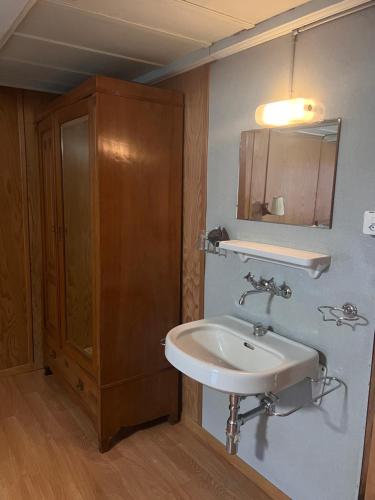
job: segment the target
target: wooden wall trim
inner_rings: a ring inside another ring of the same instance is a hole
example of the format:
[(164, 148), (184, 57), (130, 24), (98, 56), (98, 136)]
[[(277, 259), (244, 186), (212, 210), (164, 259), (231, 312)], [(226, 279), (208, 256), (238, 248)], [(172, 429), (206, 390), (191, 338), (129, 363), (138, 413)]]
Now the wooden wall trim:
[[(204, 280), (205, 258), (204, 253), (199, 250), (198, 242), (201, 232), (205, 230), (206, 224), (207, 161), (208, 135), (209, 64), (162, 82), (159, 86), (184, 93), (184, 165), (183, 188), (183, 262), (182, 285), (182, 319), (183, 323), (201, 319), (204, 314)], [(200, 384), (187, 377), (183, 377), (182, 414), (182, 419), (191, 419), (197, 423), (201, 424), (202, 400), (202, 388)]]
[(33, 356), (33, 335), (32, 312), (31, 270), (30, 247), (30, 238), (28, 201), (29, 199), (27, 173), (26, 146), (24, 119), (23, 91), (17, 91), (18, 124), (20, 159), (20, 164), (22, 184), (21, 190), (22, 202), (23, 236), (25, 250), (24, 255), (24, 271), (26, 292), (27, 324), (28, 354), (28, 364), (32, 364), (34, 360)]
[(43, 367), (43, 342), (42, 338), (43, 320), (42, 248), (41, 219), (41, 185), (39, 167), (39, 151), (38, 138), (36, 124), (36, 115), (40, 107), (56, 97), (54, 95), (45, 93), (23, 90), (23, 122), (25, 146), (25, 153), (28, 199), (29, 252), (30, 256), (31, 294), (31, 298), (33, 341), (33, 363), (32, 367), (26, 366), (23, 371), (28, 371), (31, 369), (37, 369)]
[(374, 431), (375, 415), (375, 343), (373, 349), (371, 375), (369, 389), (367, 417), (363, 456), (361, 478), (359, 492), (359, 500), (371, 500), (375, 495), (375, 435)]
[(17, 366), (10, 368), (4, 369), (0, 371), (0, 379), (24, 373), (31, 372), (37, 370), (33, 362)]
[(1, 357), (1, 369), (9, 371), (22, 365), (28, 365), (32, 363), (32, 340), (30, 278), (29, 235), (27, 216), (27, 184), (24, 140), (22, 91), (4, 87), (0, 87), (0, 116), (1, 156), (2, 160), (0, 182), (0, 257), (1, 261), (0, 284), (0, 304), (1, 326), (0, 331)]
[[(8, 376), (13, 374), (31, 371), (42, 366), (42, 256), (40, 197), (39, 166), (38, 144), (35, 120), (36, 112), (40, 105), (45, 103), (53, 97), (48, 94), (4, 87), (0, 87), (4, 107), (7, 99), (15, 99), (17, 108), (16, 123), (11, 122), (3, 113), (1, 119), (6, 120), (5, 125), (9, 129), (9, 133), (14, 135), (14, 139), (17, 143), (19, 157), (13, 159), (14, 176), (19, 170), (19, 180), (15, 181), (7, 207), (14, 212), (15, 204), (19, 204), (19, 221), (10, 215), (12, 224), (19, 226), (19, 234), (12, 231), (8, 232), (6, 237), (9, 244), (14, 246), (15, 252), (22, 248), (22, 260), (18, 264), (20, 270), (22, 269), (23, 278), (22, 290), (18, 290), (20, 296), (24, 292), (26, 321), (19, 334), (20, 338), (13, 331), (8, 343), (14, 346), (22, 346), (23, 357), (8, 368), (1, 369), (0, 376)], [(5, 158), (9, 155), (12, 145), (4, 139), (3, 154)], [(18, 310), (16, 320), (19, 320), (20, 314)], [(12, 176), (7, 172), (10, 180)]]

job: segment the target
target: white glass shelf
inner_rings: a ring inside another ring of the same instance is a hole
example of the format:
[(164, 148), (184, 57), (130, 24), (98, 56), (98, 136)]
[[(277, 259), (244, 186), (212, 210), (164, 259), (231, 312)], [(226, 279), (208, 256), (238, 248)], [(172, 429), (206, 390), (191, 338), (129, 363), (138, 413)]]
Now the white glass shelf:
[(318, 278), (324, 270), (328, 268), (331, 262), (331, 256), (323, 254), (291, 248), (260, 243), (237, 240), (220, 241), (219, 247), (224, 250), (231, 251), (239, 255), (240, 259), (245, 262), (250, 259), (269, 262), (294, 268), (303, 269), (313, 278)]

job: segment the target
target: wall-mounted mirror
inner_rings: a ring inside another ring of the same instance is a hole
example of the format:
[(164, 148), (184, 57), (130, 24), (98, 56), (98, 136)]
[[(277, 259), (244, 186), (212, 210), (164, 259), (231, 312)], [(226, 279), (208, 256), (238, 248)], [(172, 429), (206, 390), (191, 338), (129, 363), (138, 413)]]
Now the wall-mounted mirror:
[(240, 219), (329, 228), (332, 222), (333, 201), (341, 122), (339, 118), (318, 123), (288, 127), (243, 131), (241, 136), (237, 218)]

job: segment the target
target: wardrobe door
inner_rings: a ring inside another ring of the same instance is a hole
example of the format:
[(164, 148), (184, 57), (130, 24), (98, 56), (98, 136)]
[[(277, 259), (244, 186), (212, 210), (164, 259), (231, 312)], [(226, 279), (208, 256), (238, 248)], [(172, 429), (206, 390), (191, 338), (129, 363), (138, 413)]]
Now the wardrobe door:
[(60, 249), (63, 290), (62, 305), (62, 317), (64, 349), (80, 363), (85, 369), (92, 365), (94, 343), (93, 334), (93, 276), (92, 227), (93, 223), (92, 208), (92, 151), (90, 137), (90, 130), (92, 121), (89, 110), (89, 101), (83, 101), (63, 109), (57, 115), (56, 140), (57, 138), (58, 173), (60, 190), (59, 214), (62, 227), (62, 234)]
[(22, 92), (14, 89), (0, 87), (0, 239), (0, 373), (10, 373), (14, 371), (22, 371), (31, 367), (33, 362), (31, 297), (30, 284), (30, 271), (26, 169), (23, 118), (23, 105)]
[[(100, 276), (101, 298), (100, 306), (101, 344), (101, 382), (105, 384), (154, 375), (153, 384), (161, 386), (157, 374), (171, 368), (159, 343), (170, 329), (180, 323), (181, 230), (183, 107), (181, 102), (155, 102), (148, 100), (120, 98), (112, 95), (100, 94), (97, 98), (97, 128), (100, 207)], [(151, 388), (150, 382), (144, 382), (143, 388), (138, 390), (155, 394), (156, 390)]]
[(58, 289), (58, 271), (57, 248), (58, 228), (56, 206), (56, 175), (54, 158), (53, 131), (52, 123), (50, 117), (39, 124), (40, 165), (42, 181), (43, 195), (43, 241), (44, 263), (44, 320), (45, 340), (50, 348), (55, 349), (60, 349), (59, 322)]

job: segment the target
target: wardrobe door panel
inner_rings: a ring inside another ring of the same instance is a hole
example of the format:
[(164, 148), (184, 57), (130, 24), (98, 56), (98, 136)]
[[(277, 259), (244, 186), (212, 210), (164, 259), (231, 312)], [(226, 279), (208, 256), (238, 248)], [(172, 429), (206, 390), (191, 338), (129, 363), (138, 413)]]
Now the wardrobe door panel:
[(51, 274), (56, 274), (56, 263), (57, 259), (56, 246), (56, 239), (55, 237), (57, 228), (56, 221), (56, 198), (55, 175), (55, 171), (53, 157), (52, 142), (53, 144), (52, 130), (49, 129), (41, 133), (42, 161), (44, 184), (44, 198), (45, 220), (45, 228), (47, 236), (45, 247), (45, 252), (47, 271)]
[(50, 120), (41, 123), (39, 128), (40, 156), (41, 171), (43, 182), (43, 201), (44, 243), (43, 247), (44, 251), (44, 323), (47, 343), (56, 348), (60, 347), (59, 328), (58, 297), (58, 271), (57, 248), (57, 236), (58, 230), (56, 206), (56, 175), (54, 158), (53, 139), (53, 130)]
[(97, 99), (97, 126), (100, 224), (100, 265), (101, 305), (100, 309), (101, 373), (102, 384), (158, 372), (169, 367), (160, 342), (170, 329), (180, 323), (181, 209), (182, 187), (182, 106), (132, 99), (100, 94)]

